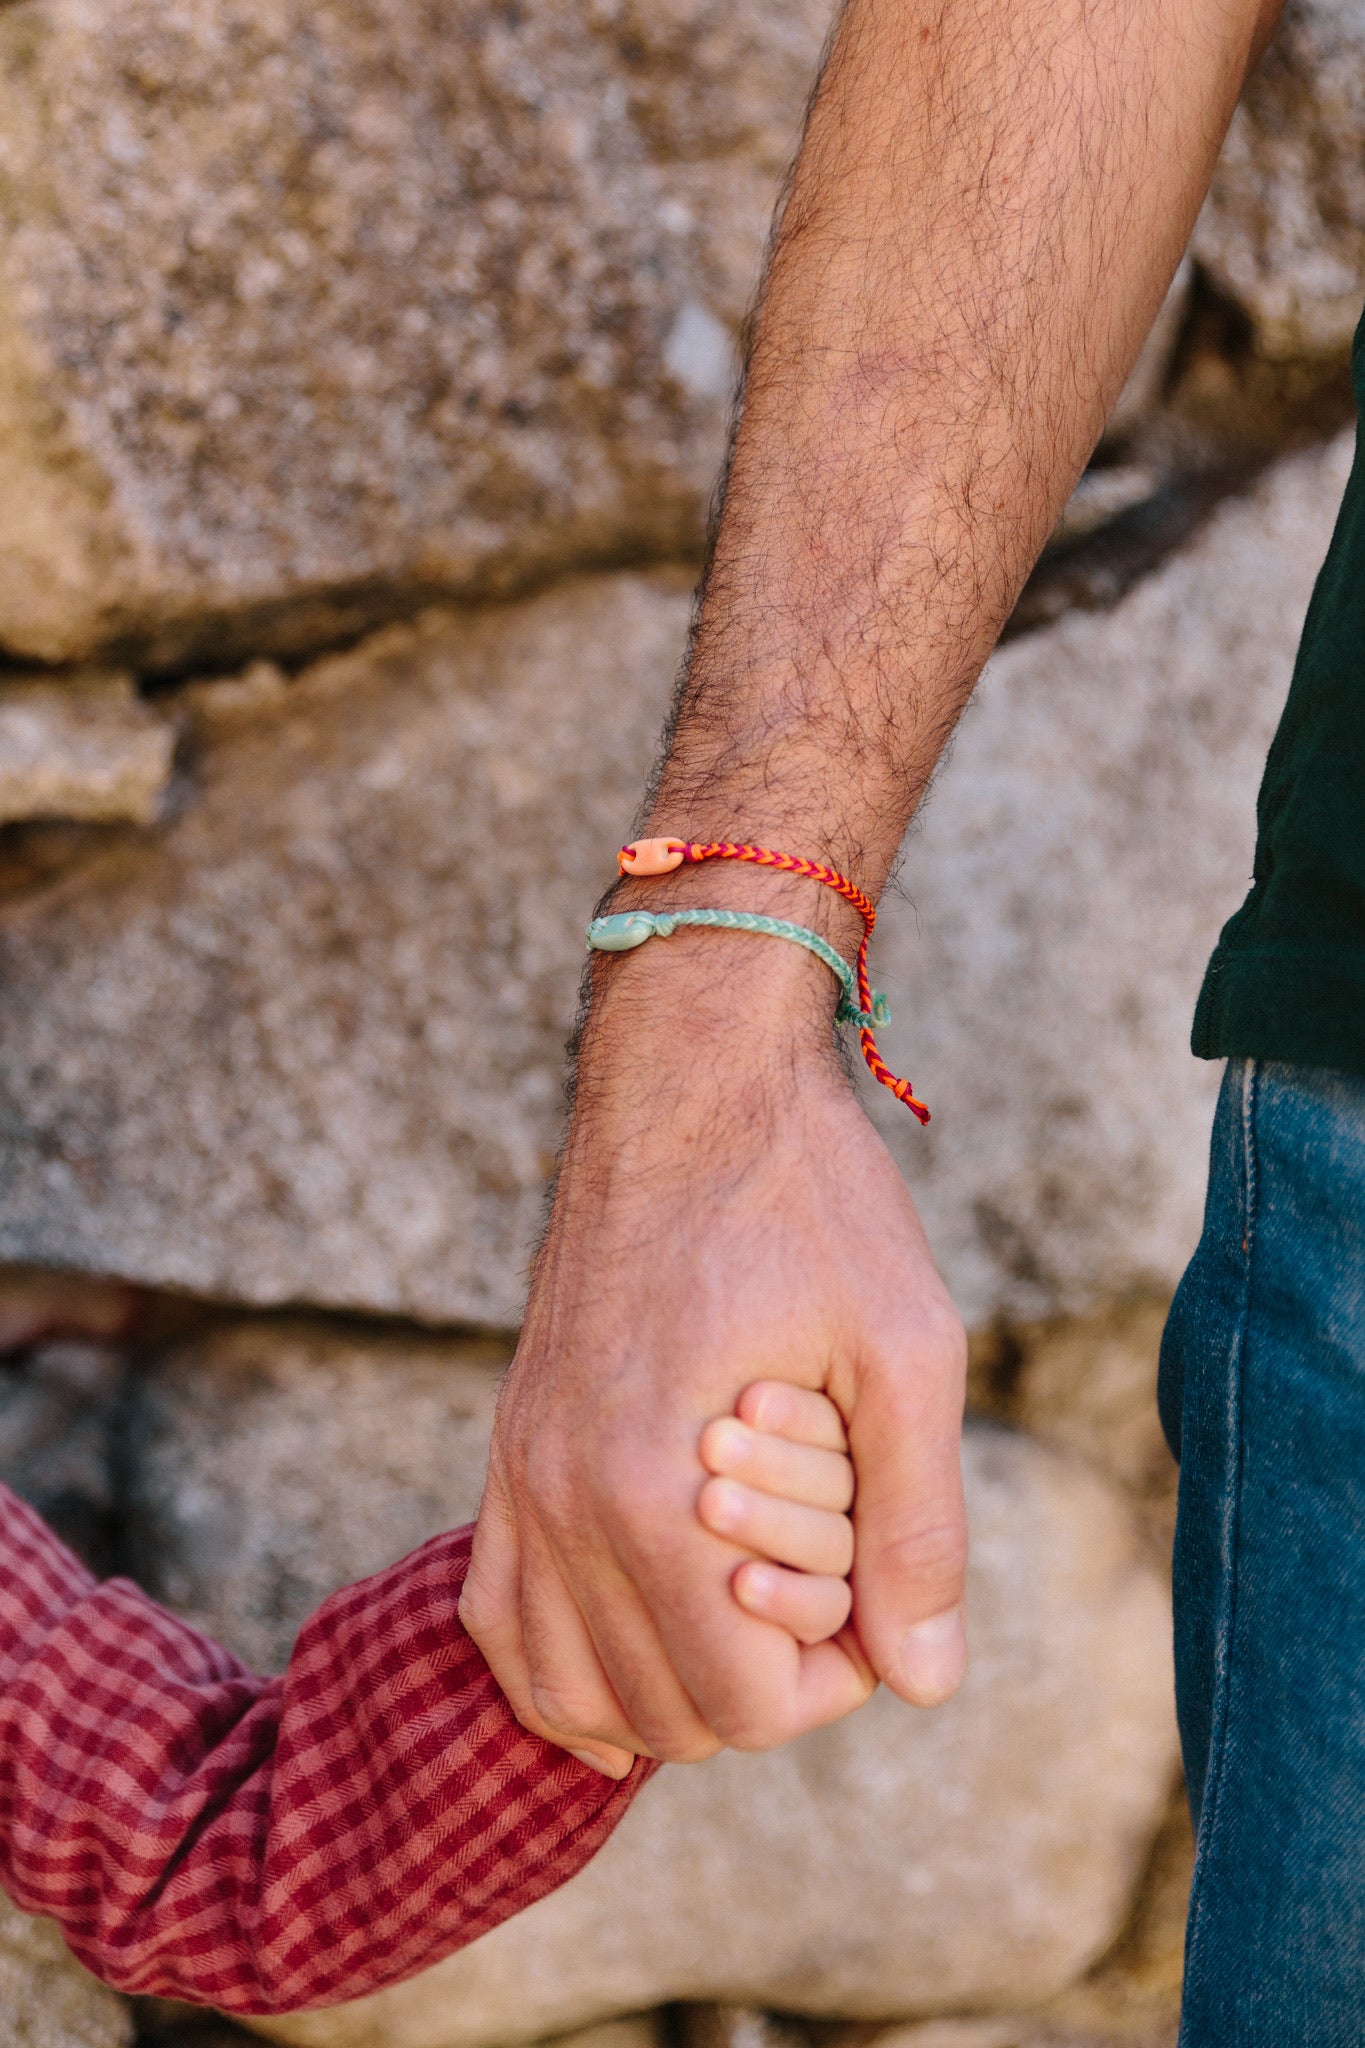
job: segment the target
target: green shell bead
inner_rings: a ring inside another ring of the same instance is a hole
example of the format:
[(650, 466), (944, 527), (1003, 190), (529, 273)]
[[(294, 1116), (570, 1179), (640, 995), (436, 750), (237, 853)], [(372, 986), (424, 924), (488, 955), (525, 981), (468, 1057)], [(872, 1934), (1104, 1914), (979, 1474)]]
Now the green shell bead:
[(659, 920), (653, 913), (636, 911), (605, 916), (594, 920), (587, 930), (588, 949), (608, 952), (622, 952), (636, 948), (655, 935), (659, 927)]

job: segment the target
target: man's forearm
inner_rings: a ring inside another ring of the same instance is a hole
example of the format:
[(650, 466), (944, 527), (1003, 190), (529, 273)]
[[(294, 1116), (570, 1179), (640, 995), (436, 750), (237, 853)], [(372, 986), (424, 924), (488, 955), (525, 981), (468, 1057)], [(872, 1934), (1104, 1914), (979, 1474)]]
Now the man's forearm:
[(1091, 452), (1186, 242), (1244, 75), (1278, 9), (1259, 0), (850, 0), (813, 108), (762, 295), (719, 533), (675, 731), (652, 813), (652, 829), (765, 840), (821, 855), (876, 891), (971, 688), (1057, 515)]
[[(763, 937), (683, 931), (596, 965), (574, 1117), (518, 1352), (503, 1393), (466, 1602), (466, 1622), (524, 1723), (563, 1742), (688, 1759), (724, 1743), (764, 1748), (847, 1711), (866, 1691), (866, 1669), (920, 1706), (946, 1699), (963, 1674), (966, 1531), (959, 1457), (966, 1342), (902, 1180), (831, 1057), (835, 979), (806, 953)], [(1033, 560), (1093, 445), (1185, 243), (1247, 64), (1274, 9), (1259, 0), (849, 0), (800, 154), (758, 316), (741, 427), (691, 661), (647, 830), (763, 842), (833, 862), (874, 894), (882, 887), (909, 817)], [(827, 1391), (845, 1419), (856, 1472), (853, 1645), (802, 1645), (736, 1603), (729, 1584), (742, 1553), (699, 1528), (699, 1432), (757, 1378)], [(858, 920), (827, 888), (711, 862), (622, 888), (618, 901), (729, 903), (801, 917), (852, 949)]]

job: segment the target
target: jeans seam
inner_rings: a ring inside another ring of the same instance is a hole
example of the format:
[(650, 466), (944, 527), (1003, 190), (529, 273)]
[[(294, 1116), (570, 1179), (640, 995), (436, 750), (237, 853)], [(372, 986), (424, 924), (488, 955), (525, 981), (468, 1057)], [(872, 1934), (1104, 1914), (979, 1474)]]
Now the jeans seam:
[[(1231, 1675), (1237, 1616), (1237, 1568), (1243, 1485), (1242, 1380), (1251, 1303), (1258, 1185), (1255, 1140), (1255, 1120), (1259, 1093), (1260, 1063), (1247, 1060), (1242, 1079), (1241, 1121), (1243, 1158), (1242, 1205), (1244, 1268), (1243, 1298), (1229, 1367), (1228, 1414), (1231, 1475), (1224, 1540), (1227, 1558), (1226, 1593), (1216, 1657), (1207, 1778), (1198, 1835), (1186, 1941), (1186, 1975), (1191, 1977), (1194, 1954), (1205, 1922), (1204, 1897), (1225, 1777), (1224, 1769), (1232, 1688)], [(1177, 2048), (1198, 2048), (1188, 2033), (1188, 2013), (1182, 2019)]]

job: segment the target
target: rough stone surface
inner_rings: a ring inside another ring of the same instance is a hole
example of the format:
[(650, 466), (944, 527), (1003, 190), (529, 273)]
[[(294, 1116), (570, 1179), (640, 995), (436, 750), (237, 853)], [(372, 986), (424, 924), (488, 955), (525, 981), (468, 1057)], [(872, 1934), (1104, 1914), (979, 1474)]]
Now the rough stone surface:
[(872, 965), (896, 1012), (879, 1041), (893, 1069), (912, 1076), (935, 1114), (923, 1133), (877, 1088), (866, 1097), (920, 1203), (932, 1244), (971, 1325), (1004, 1311), (1024, 1319), (1086, 1309), (1107, 1292), (1169, 1294), (1198, 1238), (1217, 1068), (1188, 1056), (1188, 1035), (1200, 978), (1220, 926), (1243, 899), (1252, 867), (1255, 793), (1289, 679), (1302, 620), (1343, 489), (1352, 444), (1346, 435), (1324, 450), (1283, 461), (1244, 499), (1227, 501), (1190, 545), (1105, 615), (1078, 614), (1003, 648), (991, 664), (906, 852), (900, 886), (884, 908)]
[(1361, 110), (1365, 100), (1365, 13), (1355, 0), (1290, 0), (1269, 52), (1244, 94), (1193, 238), (1194, 255), (1223, 291), (1249, 314), (1260, 350), (1268, 356), (1289, 359), (1340, 356), (1348, 349), (1365, 294), (1365, 156), (1361, 148)]
[(1127, 1490), (1139, 1497), (1164, 1488), (1173, 1469), (1160, 1429), (1156, 1406), (1157, 1366), (1167, 1304), (1143, 1302), (1096, 1318), (1076, 1318), (1028, 1332), (1014, 1405), (1018, 1424), (1058, 1448), (1087, 1457)]
[(583, 926), (632, 818), (684, 635), (688, 598), (679, 582), (626, 576), (571, 584), (529, 604), (400, 627), (290, 683), (267, 665), (195, 693), (188, 792), (180, 816), (132, 844), (92, 850), (63, 876), (0, 907), (0, 1256), (112, 1272), (239, 1301), (322, 1302), (505, 1326), (518, 1320), (524, 1267), (559, 1129), (563, 1046), (583, 958)]
[(1141, 464), (1125, 464), (1088, 469), (1080, 478), (1050, 536), (1049, 550), (1070, 546), (1093, 535), (1118, 517), (1151, 500), (1164, 481), (1157, 469)]
[[(583, 923), (632, 815), (685, 631), (686, 594), (666, 579), (622, 575), (573, 582), (533, 602), (395, 628), (289, 682), (268, 666), (191, 693), (194, 744), (183, 812), (134, 844), (79, 856), (62, 876), (0, 904), (0, 1257), (71, 1266), (258, 1303), (316, 1302), (507, 1326), (515, 1321), (560, 1117), (561, 1046), (574, 1009)], [(873, 965), (896, 1010), (883, 1047), (935, 1109), (925, 1132), (875, 1088), (867, 1098), (921, 1202), (935, 1248), (970, 1323), (1078, 1312), (1118, 1292), (1169, 1293), (1197, 1236), (1216, 1071), (1186, 1053), (1203, 960), (1250, 874), (1256, 786), (1350, 455), (1345, 441), (1284, 462), (1107, 615), (1079, 614), (1002, 649), (969, 711), (882, 918)]]
[(809, 2048), (809, 2032), (799, 2021), (750, 2006), (710, 2003), (683, 2003), (674, 2008), (678, 2048)]
[(1021, 1428), (1054, 1447), (1085, 1459), (1130, 1495), (1159, 1551), (1166, 1554), (1173, 1534), (1178, 1473), (1162, 1432), (1156, 1399), (1160, 1342), (1168, 1307), (1165, 1299), (1137, 1299), (1110, 1304), (1095, 1314), (1006, 1327), (995, 1325), (974, 1334), (970, 1349), (968, 1400), (974, 1411)]
[(36, 1508), (64, 1540), (98, 1571), (112, 1570), (110, 1540), (115, 1504), (114, 1458), (123, 1378), (123, 1358), (113, 1348), (80, 1340), (59, 1340), (40, 1345), (25, 1357), (0, 1362), (0, 1480)]
[(1148, 2031), (1136, 2038), (1130, 2031), (1116, 2037), (1111, 2029), (1086, 2027), (1079, 2031), (1069, 2025), (1059, 2026), (1049, 2017), (1029, 2012), (1006, 2017), (973, 2017), (945, 2019), (895, 2028), (874, 2035), (875, 2048), (1174, 2048), (1174, 2032), (1159, 2037)]
[(126, 1503), (133, 1567), (147, 1588), (259, 1669), (282, 1669), (300, 1624), (329, 1593), (394, 1561), (440, 1530), (473, 1520), (479, 1504), (497, 1384), (509, 1352), (499, 1343), (349, 1331), (302, 1318), (228, 1323), (172, 1348), (138, 1381), (127, 1425), (130, 1491)]
[(28, 0), (0, 11), (0, 444), (8, 484), (0, 508), (0, 644), (56, 660), (126, 637), (163, 662), (194, 646), (299, 646), (390, 611), (404, 593), (496, 587), (569, 562), (698, 546), (733, 376), (732, 346), (831, 11), (829, 0), (754, 0), (740, 12), (711, 0), (408, 4), (395, 0), (181, 0), (172, 22), (152, 0)]
[(214, 2012), (178, 2001), (139, 1997), (133, 2001), (137, 2025), (136, 2048), (245, 2048), (255, 2038), (234, 2022)]
[(545, 2048), (666, 2048), (671, 2038), (667, 2017), (662, 2011), (656, 2010), (634, 2014), (588, 2026), (560, 2036), (545, 2044)]
[[(137, 2048), (245, 2048), (253, 2037), (227, 2019), (204, 2014), (203, 2009), (183, 2007), (180, 2015), (163, 2020), (159, 2007), (170, 2011), (169, 2002), (139, 2000), (135, 2008), (138, 2021)], [(147, 2017), (149, 2009), (156, 2015), (150, 2025)]]
[(1193, 279), (1193, 262), (1187, 253), (1178, 266), (1152, 326), (1106, 424), (1105, 441), (1120, 442), (1131, 433), (1158, 404), (1181, 333), (1188, 306)]
[(0, 1266), (0, 1355), (26, 1349), (46, 1338), (73, 1337), (111, 1344), (129, 1336), (139, 1306), (134, 1291), (123, 1282), (24, 1266)]
[(667, 1770), (649, 1785), (601, 1855), (563, 1890), (411, 1983), (331, 2012), (253, 2023), (272, 2038), (313, 2048), (490, 2048), (668, 1999), (702, 1999), (836, 2017), (871, 2018), (1025, 2002), (1056, 1992), (1110, 1943), (1121, 1927), (1164, 1807), (1175, 1758), (1167, 1599), (1118, 1497), (1092, 1474), (1021, 1438), (990, 1429), (969, 1431), (964, 1461), (974, 1549), (969, 1599), (974, 1662), (959, 1699), (932, 1715), (917, 1714), (883, 1693), (852, 1719), (767, 1757), (726, 1754), (702, 1766)]
[(6, 2048), (130, 2048), (134, 2034), (131, 2010), (125, 2001), (99, 1983), (71, 1958), (52, 1922), (23, 1915), (0, 1894), (0, 2035)]
[(39, 819), (151, 824), (159, 813), (171, 775), (175, 741), (174, 725), (137, 700), (127, 677), (91, 678), (84, 681), (22, 683), (0, 689), (0, 824)]
[[(171, 25), (151, 0), (23, 0), (0, 11), (0, 451), (0, 646), (57, 661), (126, 642), (152, 663), (182, 663), (195, 651), (298, 649), (380, 618), (421, 594), (487, 592), (569, 565), (697, 548), (734, 374), (733, 345), (832, 8), (829, 0), (750, 0), (738, 10), (713, 0), (586, 0), (508, 10), (475, 0), (438, 8), (361, 0), (183, 0)], [(1356, 121), (1365, 38), (1353, 0), (1299, 0), (1249, 92), (1196, 238), (1200, 262), (1249, 312), (1267, 351), (1297, 354), (1339, 351), (1361, 297), (1365, 200)]]
[(1185, 1924), (1193, 1859), (1193, 1840), (1182, 1786), (1173, 1799), (1150, 1863), (1132, 1922), (1114, 1948), (1081, 1980), (1042, 2005), (1007, 2015), (948, 2017), (877, 2031), (862, 2026), (838, 2029), (821, 2048), (1177, 2048)]
[(1017, 2018), (994, 2016), (936, 2020), (888, 2029), (873, 2036), (877, 2048), (1023, 2048), (1023, 2023)]
[[(206, 2014), (203, 2009), (166, 2001), (138, 2000), (139, 2035), (137, 2048), (246, 2048), (256, 2037), (234, 2023)], [(668, 2014), (657, 2010), (616, 2018), (567, 2033), (541, 2044), (541, 2048), (669, 2048), (675, 2039)]]

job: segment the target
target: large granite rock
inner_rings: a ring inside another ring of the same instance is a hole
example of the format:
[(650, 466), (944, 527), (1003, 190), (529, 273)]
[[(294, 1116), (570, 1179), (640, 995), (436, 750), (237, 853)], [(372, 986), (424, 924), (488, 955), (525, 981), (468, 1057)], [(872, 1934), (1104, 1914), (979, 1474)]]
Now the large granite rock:
[(136, 699), (127, 676), (90, 676), (74, 680), (33, 679), (0, 687), (0, 825), (37, 819), (148, 825), (158, 816), (171, 778), (175, 738), (173, 723)]
[[(856, 2025), (825, 2032), (820, 2048), (1177, 2048), (1188, 1902), (1194, 1862), (1194, 1841), (1183, 1783), (1175, 1791), (1141, 1885), (1132, 1918), (1117, 1942), (1086, 1975), (1054, 1998), (1015, 2013), (948, 2017), (893, 2026), (877, 2033)], [(791, 2048), (789, 2043), (754, 2041), (751, 2048)]]
[(169, 1349), (135, 1384), (126, 1424), (128, 1487), (125, 1503), (132, 1566), (148, 1589), (259, 1669), (283, 1669), (299, 1625), (331, 1592), (396, 1560), (438, 1531), (473, 1520), (480, 1501), (496, 1390), (509, 1350), (494, 1342), (360, 1332), (302, 1318), (229, 1322)]
[[(488, 593), (565, 566), (697, 547), (733, 375), (732, 347), (825, 31), (832, 0), (668, 0), (537, 0), (514, 11), (479, 0), (432, 10), (388, 0), (180, 0), (172, 22), (151, 0), (27, 0), (0, 13), (0, 648), (54, 660), (124, 643), (152, 662), (313, 645), (437, 593)], [(1360, 295), (1364, 182), (1355, 141), (1362, 30), (1350, 0), (1301, 0), (1249, 96), (1198, 235), (1199, 259), (1250, 312), (1265, 346), (1292, 353), (1337, 348)]]
[(0, 2037), (7, 2048), (131, 2048), (134, 2030), (131, 2009), (125, 2001), (93, 1978), (70, 1956), (53, 1922), (23, 1915), (0, 1893)]
[(750, 2006), (713, 2003), (685, 2002), (672, 2008), (679, 2048), (807, 2048), (810, 2033), (798, 2020)]
[[(883, 1694), (850, 1720), (768, 1756), (724, 1755), (702, 1766), (666, 1770), (652, 1782), (598, 1858), (564, 1889), (423, 1976), (346, 2008), (253, 2023), (270, 2038), (312, 2048), (493, 2048), (671, 1999), (710, 2000), (862, 2019), (1024, 2003), (1055, 1993), (1109, 1944), (1121, 1927), (1165, 1805), (1175, 1759), (1167, 1599), (1117, 1495), (1084, 1469), (1007, 1432), (969, 1430), (964, 1458), (973, 1552), (969, 1593), (973, 1662), (960, 1697), (939, 1712), (921, 1715)], [(201, 1473), (210, 1454), (188, 1441), (190, 1466)]]
[(688, 598), (678, 582), (626, 576), (568, 585), (524, 607), (431, 616), (414, 628), (396, 628), (290, 683), (269, 667), (194, 694), (190, 785), (181, 814), (137, 843), (95, 848), (64, 875), (0, 907), (0, 1256), (118, 1274), (238, 1301), (331, 1303), (492, 1325), (513, 1323), (559, 1126), (562, 1047), (575, 999), (591, 902), (609, 879), (653, 750), (684, 632)]
[[(584, 925), (640, 790), (686, 628), (687, 596), (676, 581), (625, 574), (569, 583), (527, 604), (428, 616), (288, 680), (268, 667), (190, 692), (191, 761), (180, 813), (136, 840), (75, 855), (64, 872), (0, 902), (0, 1257), (73, 1267), (255, 1303), (317, 1302), (504, 1327), (514, 1323), (559, 1123), (561, 1045), (573, 1013)], [(879, 1089), (867, 1096), (922, 1203), (937, 1251), (969, 1322), (1070, 1313), (1114, 1293), (1170, 1290), (1197, 1235), (1215, 1070), (1188, 1058), (1188, 1027), (1203, 961), (1250, 872), (1255, 788), (1350, 455), (1348, 441), (1285, 461), (1109, 613), (1077, 615), (1006, 647), (992, 663), (910, 847), (873, 954), (897, 1014), (883, 1045), (934, 1106), (925, 1132)]]
[(305, 646), (435, 591), (489, 590), (570, 562), (697, 547), (733, 377), (732, 338), (753, 284), (769, 214), (831, 14), (830, 0), (752, 0), (740, 13), (711, 0), (409, 6), (393, 0), (180, 0), (171, 19), (153, 0), (28, 0), (0, 16), (0, 646), (57, 660), (121, 639), (164, 662), (195, 648)]
[(67, 1339), (40, 1344), (25, 1356), (0, 1360), (0, 1480), (39, 1511), (59, 1536), (101, 1576), (115, 1569), (114, 1538), (118, 1490), (115, 1475), (124, 1363), (120, 1352), (106, 1345)]
[(1178, 1471), (1162, 1432), (1156, 1401), (1160, 1343), (1168, 1309), (1165, 1298), (1138, 1297), (1114, 1301), (1093, 1314), (1027, 1323), (994, 1323), (973, 1333), (969, 1355), (968, 1406), (975, 1412), (1022, 1429), (1039, 1440), (1090, 1463), (1130, 1498), (1157, 1551), (1168, 1556), (1174, 1529)]
[(1260, 351), (1273, 358), (1296, 359), (1345, 355), (1365, 297), (1365, 156), (1361, 144), (1365, 83), (1365, 13), (1356, 0), (1289, 0), (1278, 33), (1243, 97), (1194, 235), (1192, 249), (1203, 268), (1249, 316)]
[(36, 1508), (61, 1537), (100, 1576), (116, 1570), (117, 1481), (115, 1472), (124, 1383), (125, 1351), (137, 1305), (131, 1290), (121, 1284), (54, 1272), (0, 1267), (0, 1480)]
[(120, 1281), (89, 1277), (79, 1273), (0, 1264), (0, 1356), (24, 1350), (52, 1338), (77, 1338), (111, 1346), (129, 1337), (138, 1317), (139, 1306), (135, 1291)]

